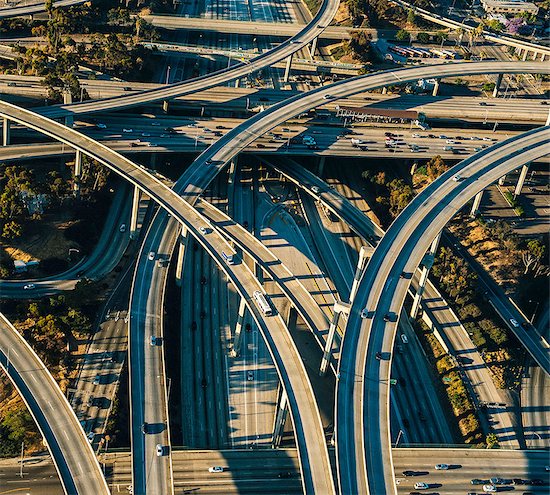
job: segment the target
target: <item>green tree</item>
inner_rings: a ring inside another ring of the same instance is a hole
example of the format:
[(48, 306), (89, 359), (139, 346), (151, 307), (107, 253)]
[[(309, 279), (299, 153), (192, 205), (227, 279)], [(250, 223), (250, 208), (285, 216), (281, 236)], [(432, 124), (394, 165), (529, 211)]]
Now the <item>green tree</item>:
[(413, 9), (409, 9), (407, 15), (407, 23), (412, 26), (415, 26), (416, 22), (416, 15)]
[(425, 32), (419, 32), (417, 35), (417, 40), (421, 43), (426, 44), (430, 42), (431, 37), (429, 33)]
[(402, 29), (398, 31), (395, 36), (396, 40), (402, 42), (409, 41), (410, 39), (410, 33), (406, 30)]
[(426, 174), (431, 181), (435, 180), (440, 175), (449, 169), (448, 165), (444, 161), (440, 155), (437, 155), (429, 160), (426, 165)]
[(497, 435), (494, 433), (489, 433), (486, 437), (486, 443), (487, 449), (491, 449), (498, 448), (499, 444)]
[(2, 237), (6, 240), (12, 240), (17, 238), (22, 235), (22, 225), (15, 221), (11, 220), (11, 221), (7, 222), (3, 225), (2, 232)]
[(388, 184), (389, 192), (390, 213), (394, 216), (397, 216), (409, 203), (413, 199), (414, 195), (412, 187), (405, 183), (403, 179), (395, 179)]

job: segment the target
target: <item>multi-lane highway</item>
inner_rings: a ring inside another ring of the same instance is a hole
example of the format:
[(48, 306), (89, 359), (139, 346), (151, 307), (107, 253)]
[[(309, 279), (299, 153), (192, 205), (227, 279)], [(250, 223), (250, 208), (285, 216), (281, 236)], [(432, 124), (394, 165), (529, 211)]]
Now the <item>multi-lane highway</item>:
[[(356, 300), (352, 308), (343, 342), (337, 389), (336, 432), (340, 488), (344, 492), (394, 493), (395, 488), (388, 427), (389, 385), (393, 346), (398, 318), (410, 281), (401, 275), (414, 272), (432, 241), (454, 214), (478, 192), (501, 176), (527, 162), (545, 155), (550, 136), (549, 127), (527, 133), (523, 137), (508, 140), (464, 161), (440, 177), (418, 195), (392, 225), (380, 242), (368, 264), (358, 289)], [(547, 350), (533, 349), (533, 353), (539, 357), (543, 367), (549, 367)], [(362, 310), (367, 312), (366, 318), (359, 317)]]
[[(45, 4), (40, 2), (36, 3), (25, 3), (23, 4), (4, 8), (0, 8), (0, 19), (29, 15), (46, 11)], [(56, 0), (53, 4), (53, 8), (72, 6), (84, 3), (87, 0)]]

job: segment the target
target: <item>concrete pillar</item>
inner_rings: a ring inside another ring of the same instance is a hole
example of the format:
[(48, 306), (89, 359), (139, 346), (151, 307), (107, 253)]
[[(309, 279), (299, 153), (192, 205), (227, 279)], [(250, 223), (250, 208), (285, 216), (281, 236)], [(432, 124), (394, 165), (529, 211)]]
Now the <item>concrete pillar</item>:
[(332, 349), (335, 335), (341, 313), (348, 314), (352, 305), (337, 301), (334, 305), (333, 310), (333, 317), (330, 324), (326, 342), (320, 367), (319, 376), (324, 376), (329, 366), (332, 353)]
[(549, 110), (547, 118), (545, 125), (548, 126), (550, 126), (550, 110)]
[(335, 311), (329, 327), (329, 331), (326, 342), (320, 367), (319, 376), (324, 376), (329, 366), (332, 353), (332, 350), (334, 339), (340, 316), (340, 312)]
[(156, 168), (157, 157), (157, 153), (156, 152), (152, 152), (150, 155), (150, 168), (153, 170), (157, 169)]
[(533, 52), (532, 60), (535, 61), (537, 57), (537, 53), (535, 52)]
[(7, 147), (10, 143), (11, 139), (11, 122), (8, 118), (4, 118), (3, 120), (2, 133), (2, 145)]
[(317, 47), (318, 37), (316, 37), (312, 40), (311, 45), (310, 51), (311, 59), (313, 60), (315, 56), (315, 54)]
[(77, 197), (80, 192), (80, 180), (82, 173), (82, 156), (81, 151), (77, 149), (75, 156), (74, 174), (73, 191)]
[(280, 444), (283, 435), (284, 427), (288, 410), (288, 398), (286, 393), (283, 389), (280, 395), (277, 407), (275, 416), (273, 432), (272, 441), (272, 447), (277, 448)]
[(382, 89), (382, 93), (383, 95), (387, 94), (388, 89), (387, 88), (385, 85)]
[(186, 226), (182, 225), (180, 235), (178, 249), (178, 257), (176, 267), (176, 271), (175, 275), (176, 279), (176, 285), (181, 287), (182, 283), (184, 262), (185, 258), (185, 254), (189, 237), (188, 236), (188, 231)]
[(529, 53), (527, 49), (526, 48), (523, 54), (522, 61), (526, 61)]
[(410, 316), (412, 319), (416, 319), (419, 310), (422, 297), (428, 277), (429, 273), (434, 262), (434, 257), (441, 238), (442, 232), (441, 230), (434, 240), (433, 240), (429, 250), (424, 257), (422, 271), (417, 292), (414, 297), (413, 304), (411, 309)]
[(432, 96), (434, 96), (434, 97), (438, 95), (439, 88), (440, 84), (440, 79), (436, 78), (435, 81), (434, 87), (432, 92)]
[(544, 62), (545, 60), (546, 55), (545, 53), (541, 53), (541, 62)]
[(238, 315), (235, 330), (235, 334), (233, 342), (233, 346), (230, 353), (230, 357), (235, 357), (239, 356), (240, 352), (240, 348), (242, 340), (242, 330), (243, 324), (246, 308), (245, 299), (241, 297), (240, 301)]
[(360, 250), (358, 263), (357, 266), (352, 286), (350, 291), (349, 302), (352, 305), (358, 288), (359, 282), (362, 276), (364, 269), (365, 264), (368, 257), (372, 256), (373, 250), (372, 246), (362, 246)]
[(475, 196), (470, 214), (470, 217), (474, 218), (477, 214), (479, 210), (481, 204), (483, 193), (485, 191), (482, 190)]
[(287, 59), (283, 82), (286, 83), (287, 83), (289, 78), (291, 67), (292, 60), (293, 58), (293, 54), (291, 54)]
[(227, 206), (227, 211), (229, 216), (233, 218), (234, 202), (235, 179), (236, 175), (238, 154), (230, 162), (228, 170), (228, 184), (227, 199), (228, 197)]
[(168, 100), (164, 100), (162, 104), (162, 109), (164, 113), (168, 113), (169, 109), (169, 102)]
[(515, 47), (515, 53), (518, 57), (519, 59), (521, 56), (522, 49), (519, 47)]
[(495, 98), (497, 98), (499, 92), (503, 77), (503, 74), (498, 74), (497, 77), (492, 95)]
[(135, 185), (133, 193), (133, 199), (131, 216), (130, 227), (130, 238), (133, 239), (136, 237), (137, 229), (138, 218), (139, 208), (141, 196), (141, 192), (139, 188)]
[(504, 176), (500, 177), (498, 181), (498, 183), (501, 187), (502, 186), (505, 184), (506, 176), (505, 174)]
[[(69, 89), (65, 89), (63, 92), (63, 103), (69, 105), (73, 103), (72, 94)], [(68, 114), (70, 115), (65, 116), (65, 126), (70, 127), (72, 128), (74, 124), (74, 118), (73, 114)]]
[(519, 177), (516, 187), (514, 191), (514, 198), (515, 198), (521, 194), (521, 191), (525, 181), (529, 168), (529, 164), (527, 164), (522, 166)]
[(324, 170), (325, 162), (326, 162), (326, 158), (325, 156), (321, 156), (319, 159), (318, 166), (317, 175), (322, 178)]

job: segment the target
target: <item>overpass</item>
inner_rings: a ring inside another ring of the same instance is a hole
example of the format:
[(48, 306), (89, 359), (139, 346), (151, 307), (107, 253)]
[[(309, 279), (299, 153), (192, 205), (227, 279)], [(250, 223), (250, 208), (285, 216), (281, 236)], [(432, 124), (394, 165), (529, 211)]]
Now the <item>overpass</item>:
[[(521, 138), (512, 138), (465, 160), (441, 176), (417, 195), (392, 225), (380, 242), (369, 262), (359, 285), (356, 298), (351, 310), (343, 342), (337, 387), (336, 432), (340, 486), (342, 493), (368, 493), (385, 494), (395, 493), (396, 489), (392, 460), (389, 430), (389, 382), (396, 325), (410, 281), (400, 274), (414, 272), (433, 240), (455, 213), (481, 190), (521, 165), (547, 154), (550, 140), (550, 127), (545, 127), (526, 133)], [(547, 348), (536, 353), (538, 363), (548, 372), (550, 368)], [(465, 178), (460, 181), (452, 180), (456, 173)], [(366, 318), (359, 317), (362, 310), (369, 312)]]
[(44, 364), (30, 346), (8, 320), (0, 312), (0, 365), (15, 386), (37, 424), (50, 452), (65, 491), (69, 494), (76, 493), (86, 495), (106, 495), (110, 493), (95, 455), (73, 410), (54, 379)]
[[(0, 19), (4, 19), (28, 15), (32, 16), (34, 14), (46, 11), (44, 2), (25, 5), (2, 8), (0, 8)], [(84, 3), (88, 0), (58, 0), (53, 2), (53, 8), (59, 8), (77, 5)]]
[[(208, 222), (174, 191), (148, 172), (105, 146), (69, 128), (31, 112), (0, 101), (0, 115), (27, 126), (65, 143), (105, 165), (149, 195), (183, 225), (207, 251), (230, 279), (245, 302), (262, 332), (287, 395), (297, 443), (299, 450), (305, 493), (333, 493), (334, 489), (323, 429), (311, 386), (304, 366), (290, 334), (280, 315), (265, 318), (253, 301), (253, 291), (262, 289), (255, 277), (244, 263), (228, 265), (221, 256), (222, 251), (233, 251), (230, 245), (214, 231), (204, 235), (198, 229)], [(193, 175), (191, 182), (193, 191), (200, 187), (202, 170), (197, 176)], [(203, 170), (218, 171), (213, 166)]]

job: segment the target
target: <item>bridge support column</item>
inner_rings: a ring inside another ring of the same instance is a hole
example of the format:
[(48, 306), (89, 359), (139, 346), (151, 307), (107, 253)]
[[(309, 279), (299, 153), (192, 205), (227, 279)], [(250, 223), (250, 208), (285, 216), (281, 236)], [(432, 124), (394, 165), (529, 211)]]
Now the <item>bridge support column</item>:
[(363, 273), (367, 258), (371, 257), (373, 252), (373, 248), (369, 246), (362, 246), (360, 250), (358, 262), (354, 278), (350, 292), (349, 301), (349, 305), (353, 304), (354, 300), (358, 287), (361, 278)]
[(164, 100), (162, 104), (162, 109), (164, 113), (168, 113), (169, 111), (169, 102), (168, 100)]
[(11, 121), (7, 118), (3, 118), (2, 133), (2, 146), (7, 146), (10, 144), (11, 138)]
[(272, 447), (276, 448), (280, 445), (282, 438), (286, 419), (288, 410), (288, 398), (286, 392), (282, 390), (279, 397), (274, 423), (273, 433), (272, 440)]
[(82, 156), (81, 151), (77, 149), (75, 156), (74, 175), (73, 190), (74, 194), (78, 197), (80, 194), (80, 181), (82, 173)]
[(324, 376), (328, 368), (332, 354), (332, 349), (335, 335), (341, 313), (349, 314), (350, 306), (352, 305), (340, 302), (335, 302), (333, 310), (333, 317), (330, 324), (328, 333), (319, 372), (319, 376)]
[(519, 178), (514, 191), (514, 198), (515, 198), (520, 195), (527, 175), (529, 168), (529, 164), (527, 164), (522, 166), (520, 173)]
[[(71, 93), (69, 89), (64, 89), (63, 92), (63, 103), (69, 105), (73, 103), (72, 93)], [(64, 120), (65, 124), (65, 126), (70, 127), (72, 128), (74, 124), (74, 117), (71, 113), (70, 115), (65, 116)]]
[(523, 54), (522, 61), (526, 61), (528, 56), (529, 52), (526, 48)]
[(492, 95), (495, 98), (497, 98), (499, 92), (503, 77), (503, 74), (498, 74), (497, 77), (495, 84)]
[(133, 193), (133, 199), (131, 216), (130, 227), (130, 238), (133, 239), (136, 237), (137, 230), (138, 216), (141, 196), (141, 192), (139, 188), (135, 185)]
[(183, 271), (185, 256), (185, 254), (189, 237), (188, 236), (188, 231), (186, 226), (182, 225), (180, 235), (178, 246), (178, 257), (176, 267), (176, 271), (175, 275), (176, 279), (176, 286), (181, 287), (182, 283)]
[(501, 187), (502, 186), (505, 184), (506, 176), (505, 174), (504, 176), (500, 177), (498, 181), (498, 183)]
[(324, 170), (325, 162), (326, 162), (326, 158), (325, 156), (321, 156), (319, 159), (318, 166), (317, 175), (321, 178), (322, 178)]
[(470, 214), (470, 217), (474, 218), (477, 214), (479, 210), (481, 203), (484, 191), (482, 190), (475, 196)]
[(428, 277), (429, 273), (434, 262), (434, 257), (440, 242), (442, 232), (440, 232), (433, 241), (431, 247), (424, 257), (422, 264), (423, 264), (421, 276), (419, 282), (419, 286), (414, 298), (410, 314), (410, 318), (414, 319), (417, 317), (422, 297)]
[(316, 37), (312, 40), (310, 50), (311, 59), (313, 60), (315, 56), (316, 48), (317, 50), (318, 37)]
[(235, 334), (232, 348), (230, 352), (230, 357), (235, 357), (239, 356), (242, 339), (242, 330), (243, 324), (246, 308), (245, 299), (241, 297), (240, 301), (237, 320), (235, 330)]
[(284, 83), (288, 83), (291, 67), (293, 56), (293, 54), (291, 54), (287, 59), (285, 71), (283, 81)]
[(387, 90), (387, 86), (384, 86), (382, 89), (382, 93), (383, 95), (387, 94), (388, 88)]
[(550, 125), (550, 109), (549, 111), (545, 125), (548, 126)]
[(541, 62), (544, 62), (546, 57), (545, 53), (541, 53)]
[(432, 96), (434, 96), (434, 97), (438, 95), (440, 83), (440, 79), (436, 78), (435, 81), (434, 87), (432, 92)]

